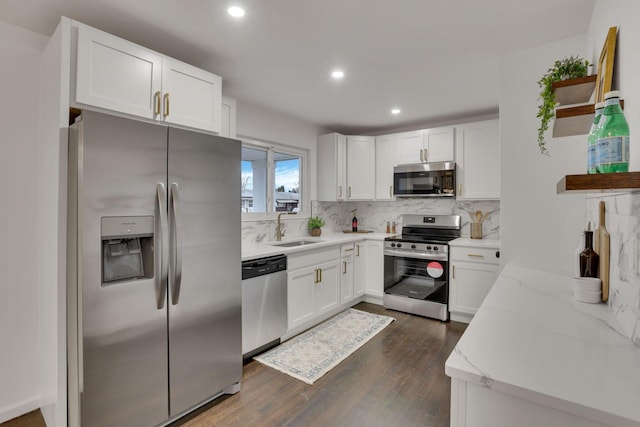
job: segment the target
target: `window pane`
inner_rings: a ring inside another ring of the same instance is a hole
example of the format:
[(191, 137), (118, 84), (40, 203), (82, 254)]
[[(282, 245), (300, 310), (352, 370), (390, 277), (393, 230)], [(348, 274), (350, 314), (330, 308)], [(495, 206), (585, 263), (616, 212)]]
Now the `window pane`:
[(242, 212), (266, 212), (267, 202), (267, 151), (243, 146), (242, 151), (242, 161), (241, 172), (242, 182), (241, 186), (242, 190)]
[(300, 211), (301, 193), (301, 157), (293, 155), (278, 152), (274, 152), (274, 177), (275, 181), (274, 208), (275, 212), (286, 211)]

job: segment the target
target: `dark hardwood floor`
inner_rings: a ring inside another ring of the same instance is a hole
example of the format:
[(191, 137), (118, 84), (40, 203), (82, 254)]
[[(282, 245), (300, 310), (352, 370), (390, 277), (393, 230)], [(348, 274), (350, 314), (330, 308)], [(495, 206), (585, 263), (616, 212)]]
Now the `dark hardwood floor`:
[[(391, 316), (396, 319), (380, 333), (311, 386), (252, 360), (244, 366), (241, 392), (232, 396), (224, 396), (175, 423), (171, 427), (229, 426), (234, 427), (257, 426), (395, 426), (449, 427), (450, 379), (444, 374), (444, 363), (467, 326), (457, 322), (443, 323), (439, 321), (388, 310), (375, 304), (361, 303), (353, 308)], [(40, 410), (1, 424), (0, 427), (41, 427), (45, 425)]]
[(361, 303), (353, 308), (391, 316), (397, 319), (362, 347), (311, 386), (252, 360), (244, 366), (241, 392), (232, 396), (225, 396), (176, 423), (171, 427), (234, 426), (426, 426), (449, 427), (450, 379), (444, 374), (444, 363), (467, 326), (457, 322), (443, 323), (439, 321), (388, 310), (375, 304)]

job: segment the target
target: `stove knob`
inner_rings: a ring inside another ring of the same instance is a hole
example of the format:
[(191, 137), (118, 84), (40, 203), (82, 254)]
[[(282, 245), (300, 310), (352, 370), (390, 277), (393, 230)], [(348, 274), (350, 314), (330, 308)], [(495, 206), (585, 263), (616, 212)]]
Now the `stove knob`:
[(391, 246), (392, 247), (396, 247), (396, 244), (395, 243), (391, 243), (390, 247)]
[(434, 246), (433, 249), (434, 251), (438, 251), (438, 247), (436, 246)]
[(416, 249), (416, 245), (411, 245), (411, 249)]
[(397, 245), (397, 248), (401, 248), (401, 244), (399, 242)]
[(426, 249), (430, 251), (432, 248), (429, 244), (427, 247), (426, 245)]

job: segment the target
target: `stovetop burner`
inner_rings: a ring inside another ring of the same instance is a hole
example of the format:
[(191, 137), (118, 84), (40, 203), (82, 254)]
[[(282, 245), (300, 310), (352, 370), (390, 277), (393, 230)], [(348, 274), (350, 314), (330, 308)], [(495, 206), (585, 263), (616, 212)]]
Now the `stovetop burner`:
[(418, 243), (439, 244), (446, 245), (450, 241), (460, 237), (461, 233), (461, 217), (458, 215), (433, 215), (429, 216), (417, 215), (403, 215), (402, 218), (403, 227), (401, 236), (394, 236), (386, 238), (385, 240), (395, 242)]

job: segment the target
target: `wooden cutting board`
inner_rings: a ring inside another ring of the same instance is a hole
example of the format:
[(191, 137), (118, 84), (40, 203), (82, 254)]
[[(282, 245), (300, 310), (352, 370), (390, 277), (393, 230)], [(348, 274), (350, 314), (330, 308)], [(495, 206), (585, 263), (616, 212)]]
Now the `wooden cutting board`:
[(594, 250), (599, 254), (599, 276), (602, 282), (602, 301), (607, 301), (609, 294), (610, 257), (610, 236), (606, 229), (605, 222), (605, 202), (600, 200), (599, 207), (599, 223), (594, 235)]

